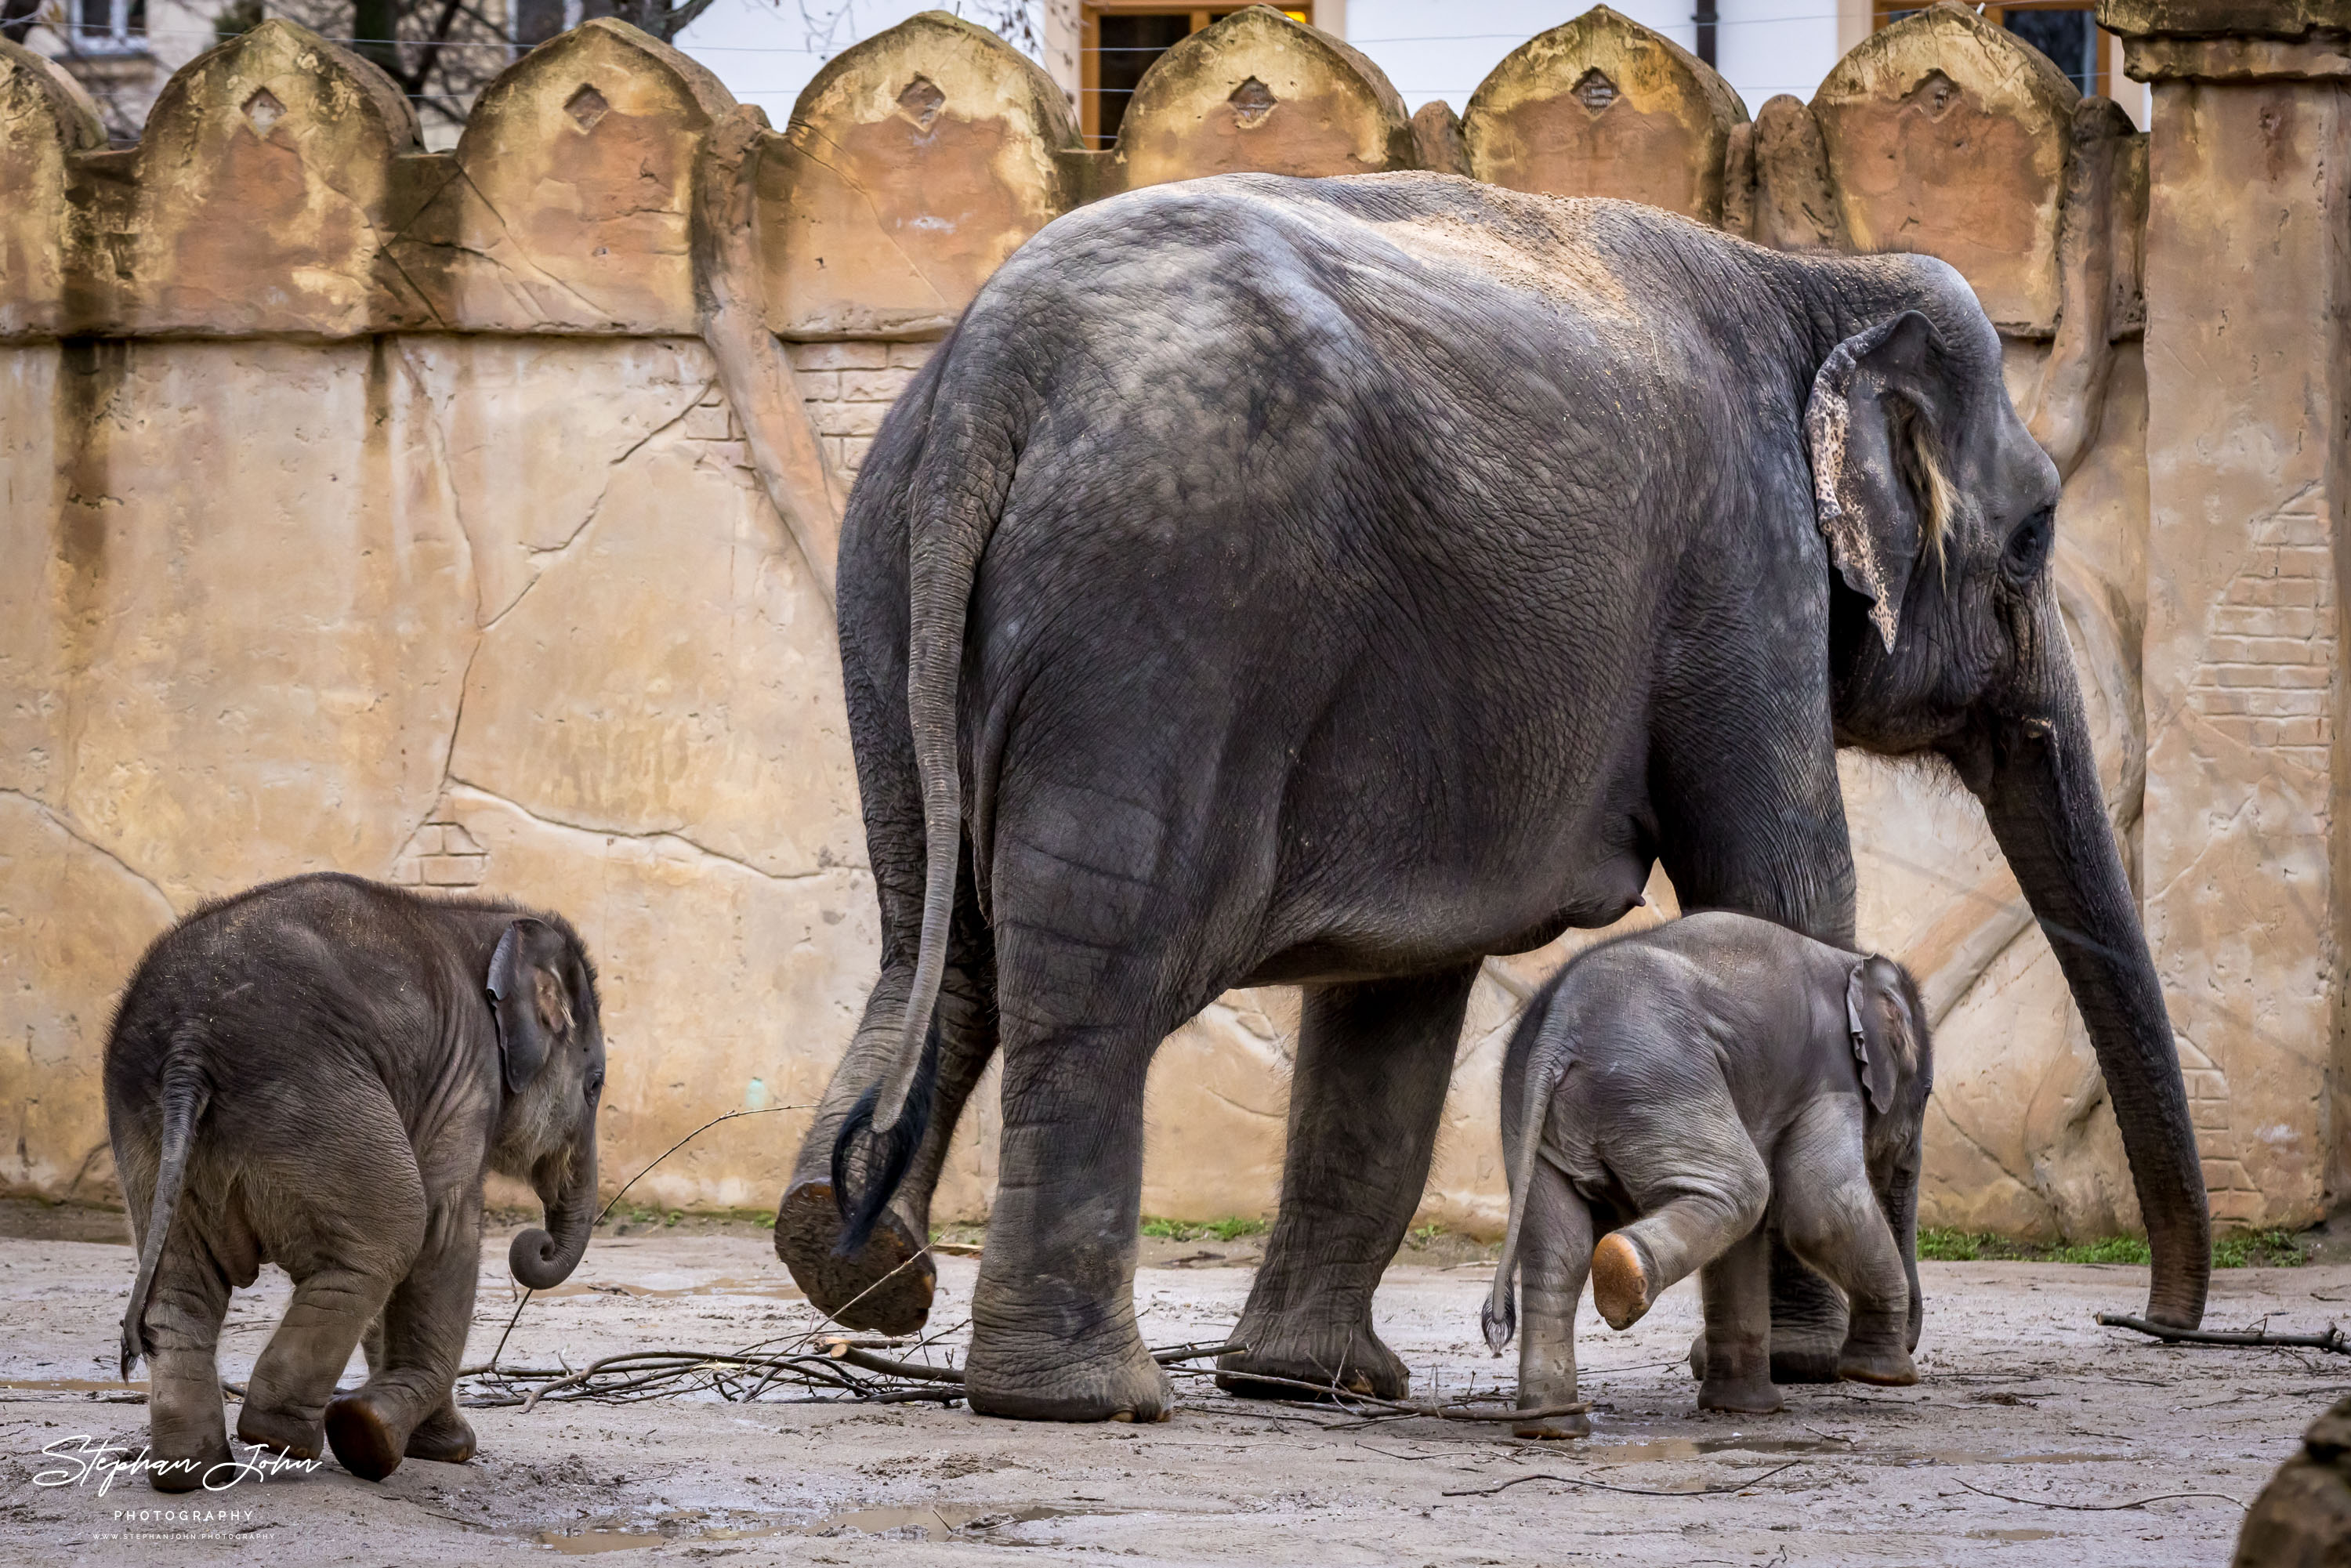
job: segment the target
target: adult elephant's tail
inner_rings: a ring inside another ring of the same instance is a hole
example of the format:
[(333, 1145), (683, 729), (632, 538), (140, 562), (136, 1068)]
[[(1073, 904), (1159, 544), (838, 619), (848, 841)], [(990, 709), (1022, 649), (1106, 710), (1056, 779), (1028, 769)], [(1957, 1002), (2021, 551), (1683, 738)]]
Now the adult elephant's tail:
[[(836, 1254), (848, 1257), (862, 1248), (912, 1162), (928, 1127), (940, 1048), (935, 1012), (946, 963), (963, 829), (957, 706), (968, 608), (980, 562), (1009, 488), (1024, 413), (1009, 396), (999, 402), (981, 392), (977, 398), (939, 401), (911, 487), (914, 509), (908, 531), (910, 616), (907, 695), (911, 737), (922, 793), (926, 878), (916, 964), (896, 1050), (883, 1074), (857, 1101), (836, 1136), (831, 1154), (832, 1186), (843, 1222)], [(1004, 376), (965, 375), (957, 384), (977, 389), (1006, 386)], [(955, 353), (955, 339), (941, 352)]]

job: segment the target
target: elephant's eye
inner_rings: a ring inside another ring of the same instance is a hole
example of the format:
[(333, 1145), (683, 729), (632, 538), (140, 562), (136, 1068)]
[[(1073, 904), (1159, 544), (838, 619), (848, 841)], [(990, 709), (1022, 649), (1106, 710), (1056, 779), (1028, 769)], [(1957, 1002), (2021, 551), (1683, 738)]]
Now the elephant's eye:
[(586, 1087), (586, 1093), (589, 1100), (593, 1101), (599, 1097), (604, 1082), (604, 1073), (600, 1069), (590, 1075)]
[(2045, 564), (2053, 543), (2053, 509), (2043, 507), (2019, 524), (2010, 536), (2003, 549), (2001, 564), (2003, 574), (2012, 582), (2022, 587), (2036, 580)]

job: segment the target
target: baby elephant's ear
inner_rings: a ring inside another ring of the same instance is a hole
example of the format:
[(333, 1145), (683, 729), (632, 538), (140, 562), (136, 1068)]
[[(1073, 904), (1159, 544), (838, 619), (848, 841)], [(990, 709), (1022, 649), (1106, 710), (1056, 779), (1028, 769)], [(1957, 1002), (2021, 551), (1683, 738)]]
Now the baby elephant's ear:
[(542, 1071), (555, 1042), (569, 1034), (574, 1020), (562, 975), (564, 949), (562, 936), (543, 921), (523, 916), (513, 921), (500, 938), (492, 958), (486, 985), (497, 1030), (505, 1083), (509, 1092), (520, 1092)]
[(1856, 963), (1850, 971), (1846, 990), (1847, 1019), (1853, 1047), (1871, 1108), (1881, 1115), (1892, 1108), (1901, 1077), (1916, 1071), (1919, 1058), (1917, 1020), (1914, 1019), (1900, 967), (1884, 957), (1872, 956)]

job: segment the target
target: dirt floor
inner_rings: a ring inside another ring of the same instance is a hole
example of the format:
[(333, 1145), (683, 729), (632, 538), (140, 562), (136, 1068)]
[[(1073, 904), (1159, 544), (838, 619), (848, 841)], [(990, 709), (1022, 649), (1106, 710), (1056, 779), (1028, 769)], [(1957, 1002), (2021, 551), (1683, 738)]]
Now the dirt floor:
[[(2143, 1304), (2143, 1269), (2027, 1264), (1928, 1264), (1924, 1381), (1914, 1389), (1797, 1388), (1771, 1418), (1700, 1416), (1683, 1356), (1698, 1316), (1688, 1283), (1622, 1335), (1583, 1319), (1596, 1436), (1541, 1446), (1428, 1418), (1334, 1430), (1341, 1417), (1232, 1401), (1189, 1376), (1184, 1407), (1165, 1425), (1068, 1427), (988, 1421), (958, 1408), (724, 1403), (716, 1397), (472, 1411), (483, 1452), (464, 1468), (412, 1462), (380, 1485), (335, 1469), (170, 1500), (131, 1482), (48, 1485), (85, 1438), (140, 1447), (144, 1396), (111, 1376), (132, 1255), (101, 1236), (119, 1218), (0, 1240), (0, 1562), (470, 1563), (610, 1552), (614, 1562), (913, 1563), (1128, 1558), (1164, 1563), (1658, 1563), (1678, 1568), (1813, 1563), (2223, 1564), (2248, 1502), (2325, 1405), (2351, 1387), (2351, 1359), (2302, 1352), (2168, 1349), (2093, 1323), (2092, 1313)], [(575, 1365), (624, 1348), (730, 1349), (817, 1323), (755, 1227), (687, 1222), (602, 1235), (572, 1281), (523, 1311), (507, 1361)], [(1479, 1343), (1476, 1322), (1491, 1266), (1476, 1260), (1397, 1265), (1378, 1302), (1381, 1332), (1415, 1369), (1417, 1394), (1458, 1395), (1510, 1376)], [(1256, 1241), (1151, 1242), (1136, 1293), (1154, 1345), (1221, 1339), (1247, 1294)], [(2217, 1275), (2210, 1326), (2317, 1327), (2351, 1308), (2351, 1262)], [(239, 1380), (274, 1325), (286, 1289), (274, 1271), (235, 1301), (222, 1353), (225, 1375)], [(486, 1358), (514, 1303), (501, 1235), (487, 1244), (472, 1359)], [(935, 1328), (963, 1322), (977, 1263), (945, 1258)]]

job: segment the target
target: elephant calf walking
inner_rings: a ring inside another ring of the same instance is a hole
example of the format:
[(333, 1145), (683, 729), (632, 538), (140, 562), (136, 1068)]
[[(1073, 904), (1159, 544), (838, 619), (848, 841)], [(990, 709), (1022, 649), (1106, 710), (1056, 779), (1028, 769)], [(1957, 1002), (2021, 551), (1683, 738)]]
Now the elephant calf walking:
[[(1498, 1352), (1518, 1326), (1511, 1276), (1522, 1273), (1526, 1303), (1518, 1407), (1530, 1411), (1575, 1401), (1574, 1319), (1588, 1271), (1597, 1311), (1615, 1329), (1630, 1327), (1677, 1281), (1702, 1270), (1705, 1333), (1694, 1357), (1703, 1408), (1763, 1414), (1782, 1407), (1771, 1374), (1770, 1251), (1773, 1234), (1843, 1291), (1851, 1311), (1836, 1375), (1879, 1384), (1912, 1384), (1921, 1309), (1915, 1267), (1916, 1189), (1932, 1052), (1922, 1004), (1909, 974), (1889, 959), (1860, 956), (1754, 917), (1714, 912), (1602, 946), (1571, 962), (1530, 1007), (1510, 1046), (1502, 1082), (1502, 1131), (1512, 1198), (1509, 1229), (1484, 1318), (1487, 1338)], [(1521, 1435), (1582, 1436), (1590, 1425), (1577, 1415)]]
[[(593, 968), (578, 936), (561, 917), (486, 902), (434, 901), (352, 877), (322, 873), (269, 884), (200, 909), (156, 941), (135, 971), (111, 1029), (103, 1066), (110, 1137), (137, 1233), (140, 1265), (123, 1325), (121, 1375), (143, 1356), (152, 1364), (150, 1479), (159, 1490), (181, 1491), (234, 1477), (214, 1354), (232, 1285), (251, 1285), (263, 1261), (276, 1261), (295, 1281), (287, 1314), (255, 1365), (236, 1427), (239, 1438), (293, 1458), (317, 1459), (327, 1443), (353, 1473), (381, 1479), (408, 1457), (463, 1463), (475, 1448), (452, 1393), (473, 1316), (486, 1171), (529, 1180), (546, 1205), (548, 1228), (518, 1235), (508, 1256), (516, 1278), (533, 1290), (559, 1285), (579, 1263), (592, 1227), (596, 1189), (595, 1119), (606, 1061)], [(335, 1382), (364, 1336), (370, 1375), (365, 1386), (338, 1398)]]

